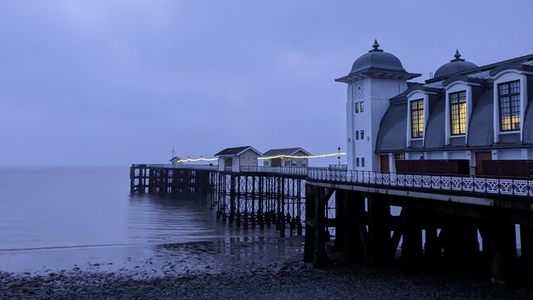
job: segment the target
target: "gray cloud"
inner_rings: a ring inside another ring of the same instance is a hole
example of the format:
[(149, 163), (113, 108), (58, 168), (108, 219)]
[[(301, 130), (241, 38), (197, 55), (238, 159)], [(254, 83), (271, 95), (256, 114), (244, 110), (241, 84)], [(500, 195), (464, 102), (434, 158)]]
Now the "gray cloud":
[(407, 71), (424, 73), (422, 80), (452, 58), (457, 47), (465, 58), (479, 65), (527, 54), (533, 47), (523, 33), (533, 22), (526, 13), (532, 6), (528, 0), (504, 4), (497, 1), (472, 2), (456, 1), (375, 1), (369, 2), (339, 1), (332, 2), (312, 1), (100, 1), (80, 2), (62, 1), (33, 3), (18, 1), (0, 3), (0, 165), (127, 165), (133, 163), (160, 163), (168, 161), (173, 145), (181, 156), (209, 157), (223, 148), (250, 144), (261, 151), (279, 147), (303, 146), (314, 154), (330, 153), (345, 145), (345, 86), (332, 80), (347, 74), (354, 60), (368, 50), (376, 37), (383, 48), (399, 57)]

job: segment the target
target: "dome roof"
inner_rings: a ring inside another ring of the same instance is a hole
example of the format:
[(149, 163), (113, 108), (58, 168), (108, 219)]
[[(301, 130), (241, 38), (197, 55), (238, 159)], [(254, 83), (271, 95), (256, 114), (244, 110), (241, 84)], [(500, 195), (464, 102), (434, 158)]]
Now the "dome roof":
[(456, 52), (454, 56), (456, 58), (450, 61), (450, 62), (443, 65), (436, 71), (434, 77), (436, 78), (445, 76), (453, 74), (459, 72), (475, 68), (479, 67), (478, 66), (472, 63), (460, 58), (462, 56), (461, 55), (457, 49)]
[(403, 67), (399, 59), (395, 56), (378, 48), (381, 46), (377, 43), (376, 39), (372, 47), (374, 48), (367, 53), (358, 58), (353, 64), (350, 74), (369, 69), (378, 69), (386, 71), (399, 72), (405, 73), (406, 71)]

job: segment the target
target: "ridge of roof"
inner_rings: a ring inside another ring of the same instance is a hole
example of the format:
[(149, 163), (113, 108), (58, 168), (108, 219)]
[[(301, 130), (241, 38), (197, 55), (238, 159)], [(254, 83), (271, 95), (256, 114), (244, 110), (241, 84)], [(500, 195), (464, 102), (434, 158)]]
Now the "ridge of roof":
[(262, 156), (262, 153), (257, 150), (251, 146), (239, 146), (241, 147), (236, 147), (226, 148), (219, 152), (214, 155), (215, 156), (237, 156), (248, 150), (251, 150)]
[(271, 149), (265, 152), (263, 155), (266, 156), (285, 155), (293, 155), (299, 151), (301, 151), (305, 153), (307, 155), (311, 156), (312, 154), (301, 147), (293, 147), (291, 148), (285, 148)]

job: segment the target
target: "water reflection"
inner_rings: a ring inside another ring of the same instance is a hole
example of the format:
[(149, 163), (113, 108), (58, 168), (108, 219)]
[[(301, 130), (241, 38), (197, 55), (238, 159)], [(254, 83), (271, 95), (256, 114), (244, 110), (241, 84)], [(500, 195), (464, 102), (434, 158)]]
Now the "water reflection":
[(253, 229), (248, 230), (216, 220), (216, 212), (208, 206), (193, 200), (164, 199), (147, 195), (129, 195), (129, 170), (125, 168), (43, 168), (0, 168), (0, 270), (4, 271), (37, 273), (74, 269), (98, 271), (128, 269), (133, 270), (171, 265), (178, 270), (201, 269), (222, 270), (225, 266), (270, 261), (266, 256), (279, 257), (302, 246), (297, 243), (290, 244), (287, 239), (278, 239), (279, 233), (272, 229), (263, 230)]

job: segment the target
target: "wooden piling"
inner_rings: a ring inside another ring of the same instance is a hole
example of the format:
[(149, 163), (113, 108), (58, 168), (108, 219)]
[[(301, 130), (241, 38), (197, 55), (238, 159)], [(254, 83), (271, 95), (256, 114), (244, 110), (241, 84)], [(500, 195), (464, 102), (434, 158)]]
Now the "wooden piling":
[(422, 260), (422, 234), (419, 221), (420, 217), (420, 212), (415, 208), (406, 206), (402, 208), (403, 241), (401, 249), (403, 270), (406, 273), (415, 273), (420, 271)]
[(370, 239), (369, 247), (368, 251), (370, 251), (370, 259), (369, 263), (372, 267), (376, 268), (393, 265), (393, 257), (391, 257), (389, 251), (391, 234), (390, 225), (390, 206), (384, 197), (378, 194), (368, 195), (368, 231)]
[(493, 283), (506, 285), (512, 283), (516, 275), (516, 258), (517, 254), (516, 249), (516, 233), (515, 224), (507, 222), (503, 216), (493, 216), (489, 225), (490, 231), (490, 252), (491, 280)]

